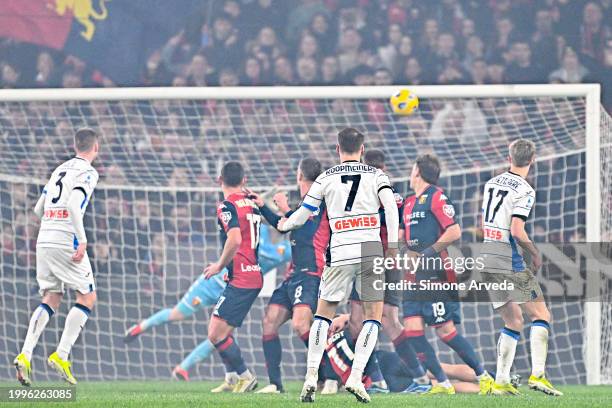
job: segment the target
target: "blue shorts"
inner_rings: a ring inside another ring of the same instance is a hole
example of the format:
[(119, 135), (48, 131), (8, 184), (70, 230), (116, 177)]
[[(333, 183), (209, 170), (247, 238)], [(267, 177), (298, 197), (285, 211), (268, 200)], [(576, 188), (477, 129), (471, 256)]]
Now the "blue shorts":
[(301, 274), (297, 276), (293, 275), (283, 281), (274, 291), (269, 301), (269, 304), (276, 304), (281, 306), (290, 311), (295, 307), (301, 305), (309, 306), (312, 312), (315, 313), (317, 306), (320, 277), (306, 274)]
[(233, 327), (240, 327), (244, 319), (250, 310), (252, 306), (262, 288), (250, 289), (252, 288), (238, 288), (228, 284), (219, 298), (217, 303), (213, 311), (213, 315), (223, 320)]
[(176, 306), (179, 311), (186, 317), (190, 316), (201, 308), (211, 306), (217, 303), (218, 300), (226, 286), (224, 278), (227, 274), (227, 269), (223, 269), (225, 270), (209, 279), (205, 279), (203, 275), (194, 281), (188, 290)]
[(408, 300), (405, 299), (402, 304), (403, 308), (403, 315), (404, 319), (409, 317), (416, 316), (422, 317), (428, 326), (440, 326), (450, 321), (456, 324), (461, 324), (461, 314), (460, 303), (456, 301), (430, 301)]

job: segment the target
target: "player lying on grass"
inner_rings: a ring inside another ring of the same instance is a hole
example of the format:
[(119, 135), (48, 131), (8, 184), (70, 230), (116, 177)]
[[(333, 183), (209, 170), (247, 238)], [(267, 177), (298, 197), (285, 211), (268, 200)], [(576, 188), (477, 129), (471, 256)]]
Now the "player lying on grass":
[[(431, 387), (431, 383), (419, 361), (407, 338), (403, 333), (403, 327), (399, 319), (399, 308), (402, 302), (403, 292), (395, 290), (385, 290), (382, 320), (382, 327), (384, 332), (392, 341), (398, 354), (402, 357), (403, 361), (409, 366), (413, 374), (414, 382), (408, 386), (407, 392), (414, 393), (421, 393), (429, 391)], [(349, 331), (354, 340), (361, 329), (363, 318), (361, 301), (354, 287), (350, 296), (350, 310)], [(366, 371), (371, 371), (377, 376), (373, 378), (372, 384), (368, 389), (368, 393), (381, 392), (386, 392), (388, 387), (380, 370), (375, 354), (366, 365)], [(368, 149), (364, 155), (364, 163), (386, 172), (384, 151), (376, 149)], [(384, 251), (387, 247), (387, 237), (386, 224), (383, 207), (379, 210), (380, 224), (380, 235)], [(385, 283), (398, 282), (401, 278), (401, 273), (396, 269), (388, 269), (385, 273)], [(404, 199), (398, 194), (394, 193), (399, 213)], [(404, 230), (400, 229), (398, 233), (398, 239), (402, 239)]]
[[(299, 228), (292, 231), (289, 238), (292, 246), (292, 261), (289, 274), (271, 296), (263, 321), (263, 348), (270, 384), (256, 393), (283, 393), (281, 370), (282, 349), (278, 329), (290, 319), (295, 332), (307, 346), (310, 328), (316, 307), (320, 278), (325, 262), (325, 253), (329, 244), (330, 230), (325, 205), (321, 204), (318, 210)], [(304, 158), (300, 163), (297, 170), (297, 183), (302, 199), (306, 194), (322, 170), (321, 162), (312, 158)], [(254, 199), (264, 217), (271, 225), (276, 227), (281, 217), (272, 211), (257, 195), (253, 194)], [(288, 217), (292, 212), (284, 193), (277, 193), (273, 199), (283, 215)]]
[[(385, 256), (394, 258), (397, 254), (397, 235), (399, 224), (397, 207), (389, 180), (386, 174), (379, 169), (360, 163), (364, 148), (364, 136), (355, 129), (347, 128), (338, 133), (337, 151), (341, 163), (325, 171), (317, 178), (304, 198), (301, 206), (288, 218), (279, 222), (278, 231), (286, 231), (296, 229), (303, 225), (324, 201), (330, 222), (331, 234), (329, 256), (321, 280), (317, 310), (309, 335), (307, 369), (304, 385), (300, 397), (302, 402), (314, 402), (318, 376), (318, 371), (325, 349), (328, 330), (339, 303), (348, 298), (353, 283), (357, 281), (357, 291), (362, 301), (365, 319), (355, 347), (355, 360), (344, 388), (362, 402), (369, 402), (370, 398), (362, 382), (363, 371), (377, 342), (382, 315), (384, 291), (376, 290), (375, 283), (382, 278), (374, 273), (373, 262)], [(379, 207), (384, 206), (388, 229), (389, 251), (384, 255), (380, 235)]]
[(33, 212), (42, 220), (36, 246), (36, 276), (42, 298), (41, 304), (33, 312), (21, 352), (14, 360), (18, 379), (22, 385), (29, 386), (32, 380), (31, 373), (31, 364), (32, 354), (40, 336), (51, 318), (60, 305), (66, 287), (76, 292), (76, 302), (67, 315), (64, 328), (56, 351), (49, 356), (48, 363), (68, 383), (73, 384), (77, 382), (71, 371), (71, 362), (68, 360), (72, 347), (80, 334), (96, 301), (95, 282), (86, 249), (87, 241), (83, 224), (83, 216), (98, 181), (98, 173), (91, 165), (98, 155), (99, 147), (96, 133), (90, 128), (81, 128), (75, 133), (74, 141), (75, 157), (65, 162), (54, 170)]
[[(351, 339), (347, 329), (349, 324), (349, 314), (338, 315), (333, 321), (326, 349), (333, 369), (344, 383), (348, 377), (353, 360), (354, 343)], [(396, 352), (380, 351), (375, 352), (383, 376), (391, 392), (412, 393), (410, 387), (414, 382), (414, 371), (407, 366)], [(480, 389), (477, 378), (471, 368), (464, 364), (450, 364), (440, 363), (447, 376), (451, 380), (456, 391), (462, 393), (478, 393)], [(372, 380), (364, 375), (364, 383), (369, 384)], [(435, 382), (435, 378), (430, 372), (428, 377)]]
[[(174, 307), (162, 309), (143, 321), (130, 327), (127, 331), (124, 340), (127, 343), (131, 342), (139, 336), (155, 327), (172, 322), (178, 322), (190, 317), (195, 313), (216, 304), (226, 286), (227, 267), (222, 272), (207, 280), (202, 274), (194, 281), (188, 290)], [(289, 262), (291, 258), (291, 248), (288, 240), (280, 240), (273, 235), (280, 235), (272, 231), (270, 227), (262, 225), (260, 231), (260, 238), (258, 252), (258, 259), (264, 274)], [(198, 345), (180, 364), (175, 367), (172, 373), (174, 379), (189, 381), (189, 371), (198, 363), (208, 358), (214, 349), (209, 340), (205, 340)]]
[[(455, 219), (455, 211), (452, 203), (437, 184), (440, 174), (440, 163), (434, 155), (425, 154), (418, 157), (413, 167), (410, 178), (410, 186), (415, 194), (406, 198), (403, 205), (402, 218), (405, 229), (404, 237), (409, 253), (422, 264), (416, 270), (408, 273), (406, 278), (418, 282), (425, 280), (440, 282), (456, 282), (455, 271), (443, 261), (448, 257), (447, 247), (461, 237), (461, 230)], [(412, 346), (424, 365), (435, 377), (438, 383), (429, 390), (427, 394), (455, 394), (453, 384), (449, 381), (424, 333), (425, 324), (435, 328), (437, 336), (460, 356), (465, 363), (473, 369), (479, 380), (482, 394), (488, 394), (493, 380), (484, 368), (473, 347), (466, 338), (459, 334), (455, 325), (461, 323), (461, 312), (457, 290), (443, 291), (439, 290), (425, 291), (410, 290), (404, 293), (403, 305), (404, 331), (402, 335)], [(401, 358), (406, 357), (400, 352)]]
[[(526, 180), (531, 166), (535, 160), (535, 143), (524, 139), (519, 139), (509, 145), (510, 170), (489, 180), (485, 185), (482, 205), (484, 241), (482, 254), (485, 266), (482, 272), (483, 280), (490, 283), (509, 282), (513, 283), (515, 289), (511, 291), (491, 290), (489, 294), (494, 308), (498, 310), (505, 324), (498, 341), (497, 350), (497, 378), (491, 389), (492, 394), (519, 394), (518, 390), (510, 383), (509, 378), (519, 338), (523, 328), (523, 310), (528, 315), (532, 322), (530, 330), (530, 345), (532, 372), (528, 382), (530, 388), (555, 396), (563, 395), (545, 378), (545, 367), (547, 355), (551, 315), (544, 300), (542, 291), (535, 276), (542, 263), (538, 250), (529, 238), (525, 230), (525, 224), (535, 202), (535, 191)], [(523, 257), (525, 253), (530, 256), (531, 262), (528, 268)]]

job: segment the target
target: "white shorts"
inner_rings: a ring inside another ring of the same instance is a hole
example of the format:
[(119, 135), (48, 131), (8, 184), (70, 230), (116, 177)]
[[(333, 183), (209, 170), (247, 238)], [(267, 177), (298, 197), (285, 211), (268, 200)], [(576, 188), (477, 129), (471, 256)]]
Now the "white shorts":
[[(357, 263), (348, 265), (334, 266), (326, 266), (323, 271), (319, 291), (319, 298), (331, 302), (341, 302), (347, 299), (352, 289), (353, 282), (361, 300), (365, 302), (375, 302), (384, 300), (384, 288), (385, 274), (377, 274), (373, 272), (373, 263)], [(381, 281), (376, 284), (375, 281)]]
[(37, 247), (36, 252), (36, 265), (37, 271), (36, 276), (41, 296), (47, 291), (59, 293), (63, 293), (66, 287), (84, 294), (95, 291), (95, 282), (87, 252), (79, 264), (71, 259), (75, 251), (67, 248), (59, 248)]

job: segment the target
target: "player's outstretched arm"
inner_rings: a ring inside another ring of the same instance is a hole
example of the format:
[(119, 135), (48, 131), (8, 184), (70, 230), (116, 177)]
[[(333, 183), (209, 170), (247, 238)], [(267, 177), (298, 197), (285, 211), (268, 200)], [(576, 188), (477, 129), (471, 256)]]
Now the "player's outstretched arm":
[(539, 253), (536, 247), (530, 239), (525, 229), (525, 220), (513, 215), (511, 225), (510, 232), (512, 236), (521, 247), (530, 254), (531, 260), (532, 265), (534, 269), (533, 273), (538, 269), (539, 269), (542, 263)]
[(300, 207), (287, 219), (283, 218), (279, 221), (277, 229), (282, 232), (289, 231), (300, 227), (306, 223), (312, 213), (318, 209), (323, 199), (322, 188), (321, 182), (317, 179), (312, 185), (304, 198)]
[(227, 238), (221, 255), (219, 259), (216, 263), (211, 264), (205, 268), (204, 273), (205, 278), (208, 279), (222, 271), (231, 261), (238, 250), (242, 242), (242, 238), (240, 228), (235, 227), (229, 229), (227, 232)]

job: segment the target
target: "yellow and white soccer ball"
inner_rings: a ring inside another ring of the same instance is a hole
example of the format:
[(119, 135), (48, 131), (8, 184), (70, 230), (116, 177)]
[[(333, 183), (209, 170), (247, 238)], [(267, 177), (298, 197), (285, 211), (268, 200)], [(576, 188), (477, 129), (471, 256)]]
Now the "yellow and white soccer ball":
[(393, 112), (397, 114), (404, 115), (410, 115), (418, 108), (419, 104), (419, 100), (416, 94), (407, 89), (402, 89), (394, 93), (390, 98), (390, 102)]

